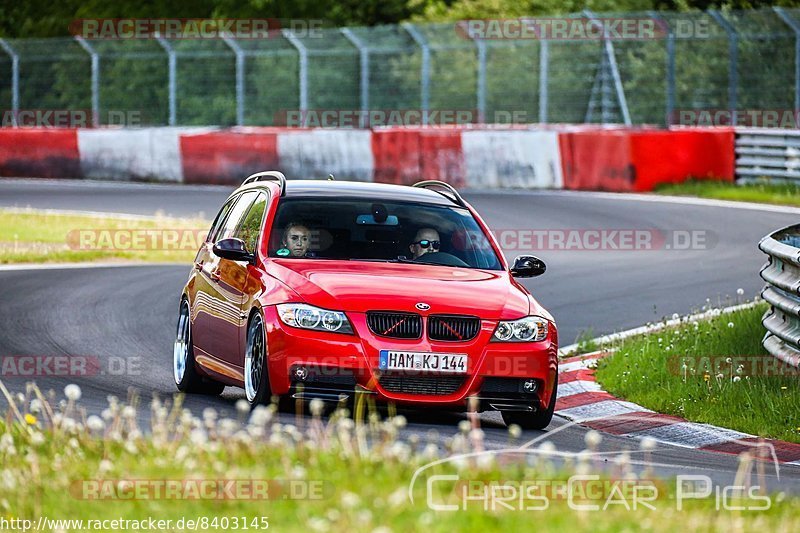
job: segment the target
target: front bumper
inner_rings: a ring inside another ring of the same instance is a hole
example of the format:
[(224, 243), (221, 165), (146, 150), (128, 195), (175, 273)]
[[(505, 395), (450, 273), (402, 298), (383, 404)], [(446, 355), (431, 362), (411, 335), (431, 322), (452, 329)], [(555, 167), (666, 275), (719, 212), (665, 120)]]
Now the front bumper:
[[(268, 366), (271, 387), (274, 394), (308, 398), (316, 397), (326, 400), (337, 400), (343, 395), (349, 397), (358, 391), (372, 395), (376, 400), (410, 406), (434, 406), (444, 409), (465, 409), (472, 397), (479, 399), (479, 410), (492, 409), (533, 410), (548, 405), (557, 377), (557, 332), (554, 324), (550, 324), (548, 337), (541, 342), (521, 343), (491, 342), (497, 321), (482, 320), (480, 333), (468, 342), (431, 341), (425, 338), (410, 340), (379, 337), (369, 331), (364, 313), (347, 313), (356, 335), (336, 334), (294, 328), (281, 323), (273, 306), (263, 309), (267, 326)], [(379, 350), (396, 350), (467, 354), (467, 372), (463, 374), (437, 374), (378, 370)]]

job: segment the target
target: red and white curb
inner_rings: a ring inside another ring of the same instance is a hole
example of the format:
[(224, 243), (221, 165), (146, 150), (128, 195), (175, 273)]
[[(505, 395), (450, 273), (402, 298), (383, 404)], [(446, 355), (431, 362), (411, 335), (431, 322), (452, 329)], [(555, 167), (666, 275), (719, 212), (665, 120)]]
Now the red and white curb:
[(609, 354), (601, 351), (560, 360), (559, 369), (559, 385), (555, 414), (595, 430), (616, 435), (637, 438), (649, 437), (658, 442), (705, 451), (733, 454), (754, 450), (758, 443), (771, 445), (774, 450), (774, 456), (779, 462), (800, 466), (800, 444), (762, 438), (744, 433), (711, 425), (691, 422), (679, 417), (657, 413), (631, 402), (622, 400), (603, 390), (596, 380), (594, 370), (597, 360)]

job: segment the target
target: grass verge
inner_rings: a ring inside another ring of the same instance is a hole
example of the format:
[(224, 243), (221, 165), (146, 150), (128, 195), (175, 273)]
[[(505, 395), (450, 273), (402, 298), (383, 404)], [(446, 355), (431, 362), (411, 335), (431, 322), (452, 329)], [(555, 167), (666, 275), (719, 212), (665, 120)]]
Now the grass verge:
[[(11, 406), (0, 426), (0, 519), (103, 520), (172, 520), (172, 526), (162, 525), (158, 529), (191, 530), (185, 520), (206, 520), (197, 530), (264, 529), (264, 523), (280, 531), (521, 531), (530, 527), (531, 521), (541, 517), (538, 529), (612, 531), (629, 530), (632, 524), (652, 531), (756, 529), (791, 531), (800, 529), (800, 500), (774, 494), (768, 511), (719, 511), (713, 498), (683, 501), (683, 510), (676, 509), (674, 482), (655, 483), (657, 498), (631, 509), (630, 484), (612, 489), (613, 482), (647, 482), (652, 476), (622, 455), (592, 459), (584, 452), (556, 466), (553, 444), (532, 447), (539, 455), (468, 458), (437, 464), (425, 470), (413, 485), (414, 502), (409, 499), (409, 486), (416, 470), (448, 455), (473, 453), (483, 449), (483, 435), (475, 420), (463, 421), (441, 448), (436, 433), (401, 440), (397, 434), (406, 422), (400, 415), (381, 420), (374, 411), (357, 408), (355, 416), (340, 408), (327, 418), (312, 404), (312, 417), (298, 417), (296, 425), (278, 422), (274, 405), (249, 412), (249, 406), (237, 404), (238, 419), (220, 418), (213, 409), (205, 409), (200, 419), (181, 407), (180, 396), (173, 403), (154, 400), (150, 406), (152, 425), (146, 433), (136, 425), (138, 397), (122, 402), (112, 397), (103, 415), (86, 417), (77, 401), (81, 393), (74, 384), (64, 390), (69, 399), (55, 407), (32, 385), (24, 398), (7, 397)], [(496, 485), (514, 487), (544, 484), (541, 492), (526, 492), (524, 497), (491, 504), (484, 487)], [(585, 475), (596, 472), (604, 483), (573, 492), (571, 500), (556, 491), (572, 474)], [(233, 497), (215, 498), (218, 488), (193, 496), (191, 488), (208, 481), (235, 482)], [(591, 451), (603, 451), (600, 435), (592, 431), (586, 440)], [(568, 503), (598, 505), (598, 511), (576, 511)], [(268, 482), (267, 492), (247, 492), (257, 482)], [(457, 505), (459, 510), (432, 510), (428, 502), (438, 505)], [(45, 529), (78, 530), (79, 524), (53, 526)], [(471, 485), (473, 500), (463, 499), (466, 483)], [(515, 431), (509, 430), (509, 445), (515, 445)], [(107, 525), (105, 529), (136, 529), (131, 527)]]
[(719, 315), (705, 321), (684, 321), (677, 327), (627, 339), (617, 344), (615, 353), (598, 364), (597, 379), (610, 393), (658, 412), (681, 416), (691, 421), (707, 423), (756, 435), (800, 443), (800, 422), (796, 414), (800, 411), (800, 390), (797, 372), (783, 366), (763, 349), (760, 342), (764, 334), (761, 318), (768, 304), (760, 304), (754, 307)]
[(739, 184), (712, 180), (690, 180), (683, 183), (662, 185), (656, 188), (656, 194), (687, 196), (726, 200), (796, 206), (800, 206), (800, 187), (793, 184), (785, 184), (771, 183), (767, 181), (743, 184)]
[(191, 262), (208, 228), (208, 222), (197, 219), (182, 219), (162, 217), (143, 218), (107, 216), (91, 216), (66, 214), (50, 211), (0, 209), (0, 264), (25, 263), (109, 261)]

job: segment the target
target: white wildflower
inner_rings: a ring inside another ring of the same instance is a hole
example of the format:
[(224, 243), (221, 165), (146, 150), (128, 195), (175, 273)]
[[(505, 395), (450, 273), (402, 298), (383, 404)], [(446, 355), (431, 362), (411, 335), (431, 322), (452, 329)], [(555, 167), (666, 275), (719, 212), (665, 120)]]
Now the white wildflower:
[(81, 391), (80, 387), (76, 384), (70, 384), (65, 387), (64, 392), (67, 399), (73, 402), (78, 401), (81, 397)]
[(585, 442), (589, 448), (593, 448), (597, 447), (601, 443), (602, 439), (602, 435), (598, 432), (594, 430), (591, 430), (585, 434)]
[(243, 415), (247, 414), (250, 410), (250, 405), (247, 400), (243, 399), (238, 399), (235, 405), (237, 412)]
[(343, 507), (348, 508), (353, 508), (359, 505), (360, 499), (358, 495), (352, 492), (346, 491), (341, 495), (341, 502)]
[(641, 449), (647, 451), (653, 450), (657, 446), (657, 442), (654, 438), (650, 437), (645, 437), (641, 439), (640, 446)]
[(324, 402), (317, 398), (311, 400), (309, 404), (309, 410), (312, 416), (321, 416), (323, 412), (324, 408)]

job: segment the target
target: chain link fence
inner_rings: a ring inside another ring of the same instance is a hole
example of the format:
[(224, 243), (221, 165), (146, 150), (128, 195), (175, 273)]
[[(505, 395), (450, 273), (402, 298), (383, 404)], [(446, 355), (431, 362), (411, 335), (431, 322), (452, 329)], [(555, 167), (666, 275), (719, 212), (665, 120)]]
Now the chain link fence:
[(754, 112), (795, 116), (795, 125), (780, 121), (775, 125), (795, 127), (800, 104), (800, 9), (774, 9), (746, 11), (662, 12), (595, 14), (588, 11), (560, 18), (572, 20), (643, 19), (656, 20), (661, 31), (656, 38), (627, 39), (604, 33), (605, 37), (564, 39), (480, 38), (463, 29), (468, 22), (323, 29), (302, 36), (283, 29), (264, 39), (170, 39), (88, 40), (81, 38), (0, 40), (0, 109), (6, 110), (3, 126), (13, 125), (24, 110), (86, 110), (94, 125), (189, 125), (252, 126), (293, 125), (293, 116), (305, 121), (311, 112), (353, 110), (358, 118), (354, 126), (369, 126), (366, 111), (421, 110), (422, 122), (433, 121), (435, 111), (466, 111), (470, 122), (674, 124), (720, 122), (718, 110), (732, 124), (755, 121)]

